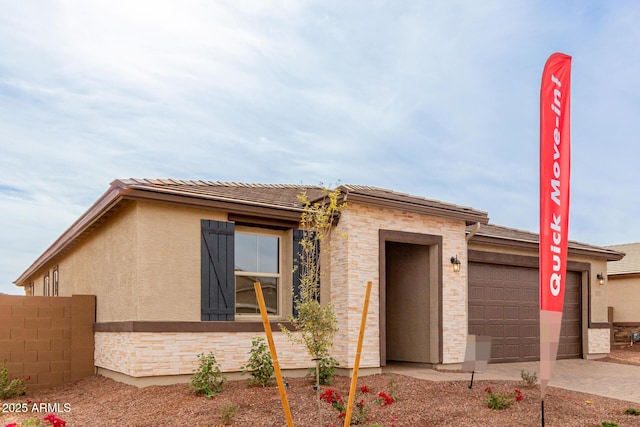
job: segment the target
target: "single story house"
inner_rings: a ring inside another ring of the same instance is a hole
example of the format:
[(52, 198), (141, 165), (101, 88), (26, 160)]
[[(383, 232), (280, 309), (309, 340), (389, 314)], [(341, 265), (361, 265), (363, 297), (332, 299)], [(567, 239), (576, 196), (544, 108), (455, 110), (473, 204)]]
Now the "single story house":
[[(213, 350), (224, 372), (237, 372), (248, 359), (251, 337), (264, 331), (249, 284), (258, 277), (264, 285), (273, 331), (292, 311), (293, 273), (301, 208), (297, 195), (305, 190), (310, 199), (322, 197), (322, 189), (316, 186), (249, 184), (194, 181), (130, 179), (118, 180), (14, 282), (33, 295), (96, 294), (95, 364), (100, 374), (138, 385), (184, 381), (197, 365), (196, 354)], [(456, 368), (464, 361), (467, 334), (492, 335), (492, 362), (536, 360), (538, 356), (538, 235), (489, 224), (487, 212), (368, 186), (343, 185), (338, 188), (348, 205), (335, 225), (337, 233), (327, 242), (329, 251), (321, 261), (326, 274), (321, 284), (321, 300), (334, 303), (340, 328), (332, 353), (344, 370), (352, 369), (367, 281), (373, 283), (360, 369), (373, 374), (392, 361)], [(566, 300), (559, 357), (588, 358), (601, 357), (609, 352), (610, 325), (607, 321), (607, 286), (598, 285), (597, 274), (607, 274), (607, 262), (621, 259), (623, 254), (615, 250), (570, 241)], [(274, 333), (281, 367), (292, 372), (312, 365), (304, 350), (289, 343), (281, 332)]]
[(608, 301), (611, 312), (610, 320), (613, 324), (616, 343), (630, 343), (629, 333), (640, 332), (640, 243), (630, 243), (617, 245), (607, 246), (608, 249), (626, 253), (623, 259), (608, 262), (608, 270), (607, 281), (609, 286)]

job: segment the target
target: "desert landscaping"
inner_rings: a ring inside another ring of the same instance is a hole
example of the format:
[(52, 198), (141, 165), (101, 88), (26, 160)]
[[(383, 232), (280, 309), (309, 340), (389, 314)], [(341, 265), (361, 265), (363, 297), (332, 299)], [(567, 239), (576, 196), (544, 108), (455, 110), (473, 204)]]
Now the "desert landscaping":
[[(7, 400), (2, 403), (58, 403), (62, 411), (55, 415), (66, 422), (67, 426), (223, 426), (222, 415), (232, 407), (237, 408), (237, 414), (231, 414), (230, 426), (286, 426), (277, 387), (250, 386), (246, 381), (227, 381), (221, 393), (210, 399), (194, 395), (187, 384), (148, 387), (140, 389), (99, 376), (94, 376), (60, 387), (28, 393), (24, 396)], [(382, 374), (359, 378), (358, 385), (369, 393), (360, 393), (359, 400), (363, 400), (368, 419), (363, 426), (540, 426), (539, 386), (528, 387), (524, 381), (476, 381), (472, 389), (468, 388), (468, 382), (432, 382), (398, 375)], [(614, 422), (621, 426), (640, 426), (640, 416), (624, 413), (629, 408), (640, 409), (639, 404), (550, 387), (545, 404), (546, 427), (598, 427), (604, 422)], [(286, 378), (289, 385), (287, 393), (295, 426), (319, 426), (316, 396), (310, 378)], [(604, 362), (640, 365), (640, 345), (615, 349)], [(514, 389), (520, 390), (521, 400), (514, 401), (509, 408), (498, 410), (490, 409), (485, 402), (488, 388), (495, 394), (508, 393), (515, 396)], [(0, 413), (0, 426), (14, 423), (27, 425), (28, 420), (42, 420), (46, 413)], [(330, 403), (321, 402), (323, 426), (340, 426), (344, 422)], [(346, 401), (349, 389), (349, 378), (335, 377), (332, 385), (321, 388), (335, 390)], [(394, 397), (394, 403), (376, 401), (380, 392)]]

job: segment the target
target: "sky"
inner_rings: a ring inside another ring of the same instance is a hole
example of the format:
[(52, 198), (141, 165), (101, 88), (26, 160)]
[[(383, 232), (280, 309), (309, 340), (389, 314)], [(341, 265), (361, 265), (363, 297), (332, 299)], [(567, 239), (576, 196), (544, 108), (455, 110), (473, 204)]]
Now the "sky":
[(370, 185), (487, 211), (491, 223), (538, 233), (539, 90), (543, 65), (551, 53), (562, 52), (572, 56), (571, 120), (571, 186), (570, 239), (596, 245), (640, 242), (640, 143), (640, 2), (491, 0), (395, 1), (162, 1), (0, 0), (0, 293), (21, 294), (13, 281), (104, 193), (115, 178), (164, 178), (261, 183)]

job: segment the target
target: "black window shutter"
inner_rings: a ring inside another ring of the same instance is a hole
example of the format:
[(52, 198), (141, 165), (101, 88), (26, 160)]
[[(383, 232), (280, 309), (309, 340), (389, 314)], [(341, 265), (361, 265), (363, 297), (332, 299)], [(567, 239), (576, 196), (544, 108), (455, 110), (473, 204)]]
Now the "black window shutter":
[(233, 321), (235, 312), (235, 287), (234, 264), (234, 223), (228, 222), (208, 220), (201, 220), (201, 321)]
[[(292, 313), (294, 317), (297, 317), (298, 313), (296, 309), (296, 302), (300, 297), (300, 255), (303, 251), (301, 243), (304, 236), (304, 230), (298, 229), (293, 229), (293, 263), (294, 267), (293, 276), (293, 288)], [(318, 246), (318, 250), (315, 251), (316, 256), (319, 255), (319, 242), (316, 242)], [(318, 296), (318, 302), (319, 300), (319, 294)]]

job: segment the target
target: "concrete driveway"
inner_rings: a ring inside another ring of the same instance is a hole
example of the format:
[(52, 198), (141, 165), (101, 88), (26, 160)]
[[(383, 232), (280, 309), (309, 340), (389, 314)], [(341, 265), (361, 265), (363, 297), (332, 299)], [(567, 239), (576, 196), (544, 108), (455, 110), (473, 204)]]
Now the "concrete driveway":
[[(640, 403), (640, 366), (628, 365), (579, 359), (557, 360), (549, 385), (555, 387), (633, 402)], [(475, 372), (474, 380), (521, 380), (520, 372), (524, 370), (531, 373), (535, 372), (539, 374), (540, 370), (539, 362), (527, 362), (523, 363), (511, 363), (489, 364), (486, 372)], [(470, 381), (471, 373), (453, 373), (438, 371), (432, 369), (411, 367), (407, 365), (391, 365), (384, 368), (384, 372), (389, 372), (434, 381)]]

